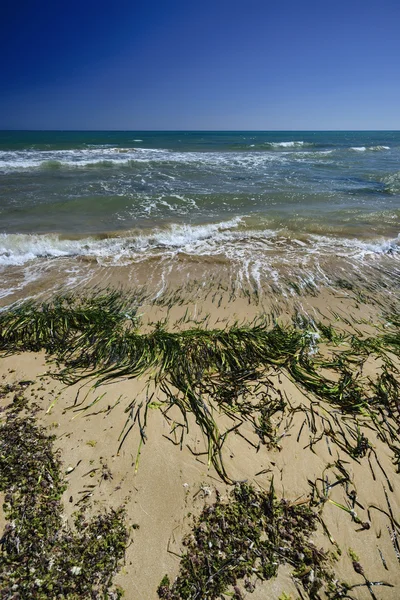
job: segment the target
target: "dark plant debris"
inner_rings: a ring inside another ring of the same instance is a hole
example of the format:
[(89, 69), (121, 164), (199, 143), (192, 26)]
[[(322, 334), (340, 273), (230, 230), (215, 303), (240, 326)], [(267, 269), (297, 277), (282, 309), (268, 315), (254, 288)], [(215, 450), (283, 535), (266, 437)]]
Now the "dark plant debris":
[(233, 598), (244, 598), (245, 591), (254, 591), (257, 581), (265, 581), (277, 575), (279, 565), (288, 564), (292, 567), (293, 575), (310, 598), (319, 598), (320, 589), (328, 589), (334, 577), (328, 568), (328, 554), (309, 539), (318, 526), (318, 517), (307, 504), (291, 504), (286, 500), (276, 500), (272, 483), (269, 492), (259, 491), (246, 482), (234, 487), (227, 502), (218, 497), (214, 504), (206, 505), (200, 515), (194, 522), (192, 531), (183, 541), (185, 551), (181, 559), (179, 575), (172, 584), (166, 574), (158, 587), (158, 597), (164, 600), (194, 600), (223, 598), (233, 588)]
[[(226, 482), (230, 481), (222, 457), (222, 448), (229, 431), (239, 432), (239, 426), (244, 420), (251, 423), (260, 444), (279, 449), (282, 436), (280, 427), (293, 412), (272, 377), (277, 374), (289, 377), (310, 399), (334, 408), (335, 412), (352, 419), (346, 431), (341, 431), (338, 423), (327, 430), (326, 437), (328, 445), (335, 444), (356, 460), (361, 460), (369, 454), (371, 444), (364, 428), (373, 429), (391, 450), (394, 464), (400, 471), (400, 447), (398, 441), (400, 426), (400, 385), (399, 380), (400, 338), (400, 316), (395, 312), (384, 316), (385, 327), (376, 327), (376, 336), (363, 335), (354, 323), (353, 332), (336, 331), (332, 325), (316, 322), (304, 315), (295, 313), (292, 324), (271, 323), (269, 319), (246, 325), (234, 325), (225, 329), (204, 329), (197, 327), (176, 332), (167, 331), (165, 322), (156, 323), (148, 334), (139, 332), (138, 308), (141, 298), (110, 290), (82, 296), (57, 296), (53, 301), (39, 304), (32, 301), (16, 304), (0, 312), (0, 351), (7, 353), (44, 349), (61, 368), (54, 376), (69, 384), (91, 378), (95, 387), (122, 377), (131, 378), (147, 374), (154, 378), (165, 397), (159, 404), (167, 419), (170, 407), (177, 406), (183, 418), (178, 422), (170, 421), (175, 443), (181, 445), (188, 426), (187, 415), (192, 412), (208, 443), (208, 460)], [(135, 401), (126, 409), (132, 421), (121, 436), (122, 444), (134, 423), (138, 422), (144, 443), (149, 402), (136, 406)], [(381, 366), (374, 381), (363, 375), (364, 365), (369, 358), (380, 361)], [(232, 427), (223, 433), (219, 430), (215, 418), (217, 412), (227, 414), (232, 420)], [(310, 448), (321, 438), (314, 429), (314, 415), (308, 409), (307, 423), (313, 437)], [(318, 350), (321, 343), (330, 351), (323, 354)]]
[[(396, 556), (400, 559), (400, 526), (393, 514), (388, 493), (395, 488), (374, 446), (377, 438), (389, 448), (395, 468), (400, 472), (400, 315), (392, 306), (390, 314), (382, 315), (382, 324), (356, 323), (337, 315), (346, 328), (323, 324), (301, 314), (295, 314), (292, 323), (280, 324), (275, 318), (218, 329), (207, 329), (199, 321), (190, 329), (168, 331), (166, 321), (152, 324), (153, 330), (141, 333), (138, 309), (143, 298), (108, 290), (85, 295), (57, 296), (52, 302), (22, 302), (0, 311), (0, 351), (4, 354), (43, 350), (59, 368), (51, 374), (67, 385), (89, 380), (95, 388), (118, 379), (148, 375), (158, 386), (159, 397), (149, 393), (144, 401), (133, 400), (125, 409), (129, 417), (120, 438), (121, 445), (136, 424), (145, 443), (148, 409), (158, 406), (171, 426), (170, 440), (182, 447), (190, 413), (207, 440), (208, 461), (224, 481), (232, 484), (223, 459), (223, 447), (228, 435), (243, 435), (241, 424), (250, 424), (253, 435), (248, 441), (258, 451), (262, 445), (273, 451), (280, 449), (297, 412), (303, 413), (297, 439), (313, 452), (318, 443), (325, 444), (333, 461), (311, 486), (310, 505), (292, 505), (244, 484), (236, 485), (229, 501), (206, 507), (187, 540), (179, 577), (171, 586), (167, 576), (159, 586), (159, 598), (218, 598), (227, 593), (238, 599), (251, 590), (256, 580), (274, 576), (279, 564), (289, 563), (303, 591), (314, 599), (325, 588), (332, 598), (345, 597), (351, 586), (337, 583), (336, 592), (332, 591), (324, 553), (314, 548), (309, 538), (317, 523), (315, 509), (330, 540), (334, 542), (321, 518), (322, 507), (328, 502), (362, 531), (369, 529), (371, 511), (385, 513)], [(13, 589), (14, 581), (7, 576), (7, 599), (60, 597), (75, 599), (108, 597), (112, 577), (126, 545), (122, 512), (110, 513), (88, 523), (79, 515), (74, 533), (62, 527), (60, 500), (63, 484), (56, 455), (41, 459), (42, 468), (31, 466), (33, 476), (18, 463), (15, 448), (19, 438), (47, 440), (24, 446), (18, 455), (34, 456), (36, 444), (40, 455), (52, 443), (31, 419), (20, 415), (26, 404), (22, 388), (3, 391), (14, 394), (13, 406), (3, 425), (2, 444), (13, 441), (1, 451), (1, 489), (7, 490), (6, 505), (10, 521), (21, 527), (8, 529), (3, 537), (3, 555), (10, 561), (9, 573), (22, 573), (28, 592)], [(377, 472), (384, 477), (387, 508), (360, 505), (343, 452), (348, 460), (367, 463), (375, 481)], [(112, 567), (110, 554), (92, 540), (92, 531), (109, 522), (110, 547), (116, 544)], [(304, 394), (304, 402), (293, 407), (280, 386), (283, 376), (291, 380)], [(221, 413), (231, 419), (231, 426), (220, 432), (216, 417)], [(330, 498), (330, 491), (340, 484), (345, 503)], [(16, 473), (6, 481), (6, 460), (10, 460)], [(33, 549), (40, 558), (26, 565), (21, 557), (33, 555)], [(85, 410), (92, 404), (78, 400), (74, 410)], [(368, 361), (375, 361), (374, 376), (366, 374)], [(373, 587), (386, 583), (364, 581), (373, 598)], [(43, 528), (43, 536), (30, 534), (30, 527)], [(82, 539), (93, 554), (93, 561), (84, 553)], [(45, 585), (55, 585), (59, 573), (60, 587), (45, 591)], [(169, 297), (170, 304), (183, 304), (178, 296)], [(24, 486), (30, 504), (24, 501), (19, 486)], [(109, 478), (107, 466), (102, 464), (102, 478)], [(26, 529), (26, 545), (22, 553), (22, 534)], [(46, 517), (49, 504), (53, 503), (53, 511)], [(345, 280), (340, 287), (351, 290)]]
[(59, 455), (53, 448), (54, 436), (50, 436), (35, 422), (35, 418), (24, 414), (27, 402), (23, 393), (23, 384), (3, 386), (0, 392), (3, 396), (14, 392), (13, 402), (2, 412), (2, 421), (0, 425), (0, 490), (6, 495), (3, 507), (7, 523), (0, 541), (0, 596), (3, 600), (96, 599), (116, 599), (122, 597), (123, 591), (113, 587), (113, 578), (123, 560), (128, 542), (128, 533), (125, 523), (124, 509), (110, 510), (88, 519), (83, 510), (75, 514), (74, 528), (64, 523), (61, 498), (66, 487)]

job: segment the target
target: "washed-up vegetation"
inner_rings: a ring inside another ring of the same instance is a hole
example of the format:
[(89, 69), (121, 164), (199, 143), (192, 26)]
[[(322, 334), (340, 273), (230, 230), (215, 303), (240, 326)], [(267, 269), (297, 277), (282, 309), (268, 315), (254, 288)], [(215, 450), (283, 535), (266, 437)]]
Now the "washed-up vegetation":
[[(372, 581), (368, 579), (366, 572), (357, 555), (349, 547), (349, 553), (354, 571), (363, 577), (363, 583), (349, 584), (337, 578), (333, 567), (342, 551), (333, 540), (334, 552), (330, 552), (318, 547), (312, 539), (313, 535), (322, 521), (319, 512), (315, 510), (315, 500), (290, 502), (285, 499), (277, 500), (272, 480), (269, 491), (259, 490), (247, 483), (238, 483), (225, 500), (218, 495), (215, 503), (205, 505), (199, 516), (193, 520), (192, 528), (183, 540), (183, 553), (180, 557), (180, 566), (178, 575), (172, 583), (168, 575), (164, 576), (157, 590), (159, 598), (163, 600), (196, 600), (205, 599), (214, 600), (232, 597), (236, 600), (242, 600), (247, 597), (246, 592), (252, 593), (260, 583), (276, 577), (280, 566), (289, 565), (299, 598), (338, 600), (342, 598), (353, 600), (352, 590), (363, 587), (367, 589), (372, 600), (377, 600), (374, 588), (394, 588), (394, 584), (383, 581)], [(284, 592), (280, 598), (288, 598)]]
[(236, 484), (227, 501), (218, 498), (214, 504), (206, 505), (194, 524), (192, 531), (183, 541), (185, 551), (181, 559), (179, 574), (171, 586), (167, 575), (158, 588), (159, 599), (170, 600), (216, 599), (233, 589), (233, 597), (238, 600), (244, 598), (245, 591), (253, 592), (257, 581), (265, 581), (277, 575), (279, 565), (290, 564), (295, 577), (310, 598), (318, 598), (320, 588), (328, 589), (333, 577), (326, 565), (328, 557), (325, 551), (317, 547), (310, 539), (318, 524), (318, 518), (307, 504), (291, 504), (285, 500), (276, 500), (273, 484), (268, 492), (259, 491), (247, 483)]
[[(348, 597), (353, 586), (365, 585), (374, 599), (374, 586), (390, 586), (385, 581), (371, 582), (364, 573), (364, 584), (332, 586), (327, 554), (312, 545), (310, 537), (319, 522), (335, 549), (339, 551), (324, 521), (323, 508), (328, 505), (341, 512), (360, 531), (369, 530), (374, 512), (383, 513), (396, 557), (400, 560), (400, 525), (393, 512), (390, 494), (393, 490), (394, 470), (400, 471), (400, 388), (399, 377), (400, 341), (400, 316), (393, 310), (382, 318), (382, 326), (347, 321), (341, 329), (296, 313), (289, 324), (267, 317), (249, 324), (232, 324), (222, 329), (207, 329), (199, 323), (185, 330), (161, 321), (142, 329), (138, 310), (144, 298), (108, 291), (86, 296), (60, 296), (48, 303), (23, 302), (0, 312), (0, 351), (4, 354), (43, 350), (56, 367), (51, 374), (67, 385), (89, 382), (94, 390), (105, 383), (142, 376), (147, 377), (155, 390), (125, 406), (127, 422), (120, 436), (120, 446), (125, 443), (133, 427), (138, 426), (143, 444), (146, 440), (146, 425), (151, 407), (161, 410), (171, 429), (168, 439), (181, 448), (193, 417), (204, 436), (208, 462), (226, 483), (234, 483), (225, 464), (224, 445), (229, 435), (241, 435), (257, 452), (263, 446), (280, 450), (295, 419), (302, 418), (298, 432), (290, 431), (314, 453), (320, 443), (326, 445), (332, 460), (318, 479), (309, 481), (310, 495), (307, 502), (298, 504), (276, 499), (273, 490), (262, 492), (247, 484), (236, 485), (229, 499), (205, 507), (186, 540), (180, 573), (172, 585), (166, 577), (158, 589), (160, 598), (220, 598), (225, 592), (240, 600), (243, 590), (251, 591), (257, 579), (265, 580), (275, 576), (279, 564), (290, 564), (305, 597), (319, 598), (320, 589), (334, 598)], [(92, 532), (102, 530), (102, 522), (117, 533), (119, 559), (111, 565), (105, 558), (109, 550), (100, 549), (100, 568), (85, 570), (96, 583), (92, 595), (108, 588), (100, 573), (108, 573), (107, 586), (126, 546), (121, 512), (114, 512), (88, 524), (79, 516), (74, 533), (64, 531), (57, 522), (36, 543), (49, 535), (45, 553), (51, 548), (57, 571), (71, 574), (78, 561), (82, 539), (90, 549)], [(349, 466), (343, 456), (358, 463), (364, 462), (374, 478), (383, 476), (386, 506), (360, 503)], [(30, 418), (21, 419), (16, 407), (24, 405), (23, 394), (3, 425), (4, 439), (19, 443), (14, 437), (22, 427), (26, 439), (33, 435), (29, 426), (46, 438)], [(86, 597), (90, 581), (74, 569), (73, 583), (83, 588), (71, 588), (70, 598)], [(303, 401), (294, 405), (281, 383), (285, 377), (301, 389)], [(376, 450), (374, 439), (387, 445), (395, 467), (389, 472)], [(42, 592), (50, 581), (45, 574), (25, 579), (31, 585), (39, 581), (34, 593)], [(57, 562), (57, 550), (66, 538), (75, 557), (62, 552), (65, 563)], [(62, 481), (51, 491), (58, 517)], [(85, 397), (76, 399), (74, 410), (85, 410), (94, 404)], [(32, 481), (43, 487), (50, 480), (36, 471)], [(370, 375), (364, 374), (370, 360), (376, 364)], [(359, 562), (353, 559), (355, 571), (360, 574)], [(331, 496), (340, 489), (343, 500)], [(225, 417), (223, 430), (219, 416)], [(198, 448), (190, 450), (198, 457)]]
[[(399, 315), (395, 313), (386, 316), (385, 326), (372, 337), (364, 335), (355, 326), (351, 333), (338, 332), (331, 326), (296, 315), (292, 324), (283, 324), (266, 319), (246, 325), (235, 324), (224, 329), (209, 329), (193, 328), (171, 333), (164, 323), (155, 324), (152, 331), (141, 333), (138, 315), (140, 298), (124, 296), (121, 292), (110, 291), (86, 296), (60, 296), (51, 302), (39, 304), (32, 301), (16, 305), (0, 313), (0, 350), (6, 353), (44, 349), (61, 367), (55, 376), (68, 385), (91, 377), (94, 387), (119, 378), (131, 378), (147, 374), (155, 380), (164, 395), (160, 406), (168, 420), (170, 407), (177, 406), (182, 416), (182, 421), (170, 420), (175, 443), (181, 444), (188, 425), (188, 415), (193, 414), (208, 443), (208, 462), (213, 465), (224, 480), (229, 481), (222, 457), (222, 447), (230, 430), (238, 432), (242, 421), (250, 421), (261, 443), (278, 444), (279, 433), (271, 420), (293, 411), (270, 376), (275, 373), (283, 373), (313, 399), (335, 407), (339, 412), (352, 418), (347, 433), (337, 433), (338, 427), (330, 427), (330, 440), (354, 456), (368, 451), (368, 443), (362, 427), (373, 428), (392, 451), (394, 463), (399, 467), (400, 451), (397, 433), (400, 425), (398, 368), (400, 353)], [(122, 441), (135, 422), (139, 422), (144, 441), (148, 402), (137, 404), (135, 399), (126, 410), (133, 419), (122, 436)], [(370, 357), (381, 361), (380, 370), (374, 380), (363, 376), (363, 366)], [(222, 432), (217, 428), (216, 415), (221, 412), (232, 418), (232, 427)], [(307, 418), (307, 425), (313, 429), (312, 416)], [(318, 352), (321, 342), (325, 347), (325, 354)]]
[(54, 437), (48, 435), (35, 421), (34, 417), (24, 413), (27, 403), (24, 391), (26, 385), (23, 381), (20, 385), (2, 386), (1, 395), (13, 394), (13, 401), (2, 413), (0, 428), (0, 491), (4, 492), (5, 501), (3, 507), (7, 523), (0, 541), (0, 597), (5, 600), (46, 600), (53, 598), (73, 600), (88, 599), (116, 599), (122, 597), (122, 590), (113, 587), (113, 578), (123, 560), (128, 542), (128, 534), (122, 508), (101, 513), (91, 518), (87, 517), (83, 509), (76, 513), (74, 526), (70, 527), (64, 522), (61, 498), (66, 487), (59, 455), (53, 447)]

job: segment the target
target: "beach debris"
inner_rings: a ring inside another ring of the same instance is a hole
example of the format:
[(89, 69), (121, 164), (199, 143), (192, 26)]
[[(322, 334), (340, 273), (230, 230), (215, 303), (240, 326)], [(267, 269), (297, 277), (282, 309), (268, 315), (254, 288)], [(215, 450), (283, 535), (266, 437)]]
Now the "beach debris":
[[(166, 318), (141, 330), (138, 309), (140, 298), (105, 289), (95, 294), (60, 296), (51, 301), (20, 303), (0, 311), (0, 351), (7, 354), (28, 350), (45, 350), (54, 367), (51, 375), (66, 384), (88, 383), (93, 393), (103, 384), (138, 377), (146, 377), (150, 391), (145, 398), (131, 398), (125, 408), (127, 420), (119, 439), (119, 451), (135, 426), (140, 434), (139, 446), (132, 465), (137, 473), (141, 453), (147, 440), (147, 421), (155, 411), (161, 411), (171, 429), (165, 437), (182, 450), (190, 426), (198, 427), (205, 442), (204, 448), (195, 444), (189, 448), (195, 460), (215, 469), (220, 479), (229, 484), (237, 484), (229, 474), (227, 456), (234, 457), (226, 443), (230, 436), (239, 436), (256, 452), (265, 452), (261, 465), (275, 465), (275, 459), (291, 438), (312, 453), (326, 453), (329, 463), (320, 477), (312, 481), (309, 508), (317, 511), (318, 520), (338, 554), (340, 549), (322, 518), (322, 510), (338, 511), (360, 536), (367, 536), (376, 510), (387, 518), (387, 532), (381, 524), (377, 537), (389, 535), (395, 554), (400, 561), (400, 531), (392, 499), (400, 466), (400, 313), (391, 301), (382, 326), (377, 323), (356, 323), (349, 317), (331, 312), (336, 321), (335, 325), (320, 322), (298, 311), (291, 322), (281, 322), (274, 313), (252, 323), (224, 323), (221, 329), (207, 329), (208, 320), (183, 318), (186, 329), (170, 328)], [(362, 500), (355, 486), (352, 473), (355, 466), (367, 465), (368, 477), (379, 484), (383, 483), (385, 497), (380, 505)], [(303, 591), (320, 580), (318, 568), (307, 564), (304, 569), (295, 570)], [(81, 415), (103, 402), (104, 393), (93, 400), (84, 392), (77, 395), (73, 410)], [(94, 477), (99, 470), (100, 481), (113, 478), (105, 463), (85, 474)], [(14, 388), (14, 408), (27, 406), (22, 388)], [(285, 381), (295, 386), (301, 400), (294, 400), (286, 391)], [(184, 301), (177, 292), (167, 297), (171, 307)], [(337, 588), (343, 595), (352, 587), (339, 582)], [(369, 592), (385, 582), (366, 582)], [(214, 551), (215, 540), (208, 539), (208, 551)], [(256, 475), (265, 475), (271, 470), (265, 467)], [(363, 567), (359, 561), (355, 561), (359, 576)], [(230, 562), (221, 572), (233, 570)], [(210, 590), (219, 575), (209, 581)], [(165, 582), (165, 593), (173, 587)], [(103, 412), (110, 411), (107, 401)], [(389, 565), (381, 555), (382, 565)], [(199, 490), (203, 498), (208, 494)], [(386, 447), (386, 456), (380, 449)]]
[(3, 510), (7, 523), (0, 541), (0, 594), (2, 598), (34, 598), (38, 600), (61, 597), (102, 599), (106, 597), (120, 598), (122, 593), (112, 586), (112, 581), (124, 557), (129, 537), (123, 508), (100, 513), (89, 519), (82, 510), (74, 514), (74, 527), (67, 526), (63, 518), (63, 509), (61, 498), (67, 485), (62, 475), (63, 471), (59, 453), (53, 447), (55, 437), (47, 435), (44, 429), (36, 423), (34, 417), (25, 414), (22, 408), (13, 404), (6, 409), (6, 418), (0, 423), (0, 489), (5, 495)]
[[(316, 321), (298, 312), (293, 315), (293, 324), (282, 324), (268, 317), (253, 323), (234, 324), (224, 329), (206, 329), (199, 326), (174, 332), (168, 331), (166, 321), (154, 322), (152, 330), (141, 334), (139, 330), (138, 306), (144, 298), (109, 289), (83, 295), (60, 295), (45, 303), (30, 301), (14, 305), (0, 312), (0, 350), (7, 353), (44, 349), (60, 369), (51, 374), (68, 385), (91, 378), (93, 391), (101, 385), (118, 379), (147, 375), (152, 378), (163, 396), (162, 400), (151, 395), (136, 407), (134, 399), (128, 411), (127, 424), (120, 439), (119, 451), (135, 424), (139, 428), (142, 440), (134, 465), (137, 472), (142, 445), (146, 440), (147, 412), (154, 408), (160, 409), (171, 424), (171, 440), (181, 447), (188, 427), (187, 414), (193, 414), (207, 441), (207, 463), (213, 466), (224, 481), (231, 482), (222, 458), (222, 448), (230, 432), (242, 435), (241, 424), (251, 422), (259, 444), (247, 437), (247, 441), (259, 449), (261, 444), (278, 451), (289, 434), (291, 415), (295, 410), (304, 410), (306, 419), (297, 435), (299, 440), (306, 424), (310, 431), (310, 450), (324, 438), (333, 457), (333, 443), (358, 462), (374, 452), (365, 427), (375, 429), (392, 453), (394, 464), (400, 469), (400, 448), (397, 434), (400, 427), (400, 385), (398, 376), (400, 352), (400, 316), (393, 307), (385, 317), (385, 326), (373, 336), (364, 335), (354, 324), (354, 332), (336, 331), (332, 325)], [(282, 374), (294, 382), (311, 401), (309, 405), (292, 409), (281, 391), (279, 382)], [(372, 356), (384, 362), (380, 372), (374, 380), (362, 376), (364, 362)], [(85, 411), (103, 399), (103, 394), (91, 401), (76, 399), (74, 410)], [(232, 419), (232, 427), (220, 432), (215, 416), (219, 412)], [(346, 423), (324, 408), (324, 416), (320, 410), (321, 401), (352, 420)], [(172, 406), (178, 407), (183, 421), (171, 421), (168, 414)], [(330, 345), (330, 356), (319, 353), (321, 344)], [(325, 419), (323, 428), (317, 433), (317, 419)], [(378, 457), (374, 456), (378, 466), (386, 476)], [(394, 488), (392, 482), (387, 478), (388, 489)], [(178, 295), (170, 300), (180, 301)]]
[(226, 501), (218, 497), (215, 503), (205, 505), (199, 517), (194, 520), (192, 531), (183, 541), (185, 552), (181, 559), (179, 574), (172, 584), (167, 574), (158, 587), (158, 597), (165, 600), (218, 599), (232, 587), (236, 598), (244, 598), (245, 591), (254, 591), (257, 580), (262, 581), (276, 576), (279, 565), (287, 563), (292, 567), (294, 576), (312, 599), (318, 597), (318, 591), (333, 579), (327, 565), (328, 555), (310, 540), (318, 524), (318, 517), (306, 504), (292, 505), (286, 499), (278, 500), (275, 495), (273, 483), (267, 492), (257, 490), (246, 482), (235, 486)]

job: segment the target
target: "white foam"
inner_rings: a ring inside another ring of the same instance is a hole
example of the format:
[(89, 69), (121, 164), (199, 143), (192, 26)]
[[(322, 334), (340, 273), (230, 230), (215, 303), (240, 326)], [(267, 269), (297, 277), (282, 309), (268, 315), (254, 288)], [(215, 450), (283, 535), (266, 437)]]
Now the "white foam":
[(17, 265), (21, 265), (38, 258), (74, 256), (82, 252), (81, 242), (76, 240), (62, 240), (56, 235), (3, 234), (0, 234), (0, 265), (4, 266)]
[(368, 255), (387, 255), (398, 254), (400, 249), (400, 235), (396, 239), (388, 240), (384, 240), (380, 242), (370, 243), (372, 242), (365, 242), (360, 245), (360, 252), (359, 256), (362, 258)]
[(104, 239), (89, 238), (77, 240), (65, 240), (56, 235), (0, 234), (0, 269), (5, 277), (12, 265), (17, 265), (12, 272), (24, 272), (24, 281), (19, 286), (20, 290), (31, 281), (46, 275), (53, 268), (65, 272), (64, 285), (75, 286), (90, 278), (93, 271), (90, 262), (79, 262), (79, 257), (89, 258), (99, 265), (110, 267), (135, 266), (150, 258), (157, 258), (162, 266), (162, 287), (174, 268), (181, 268), (181, 257), (219, 257), (234, 271), (239, 282), (256, 285), (261, 293), (265, 285), (280, 289), (284, 295), (294, 293), (287, 281), (288, 274), (297, 281), (298, 287), (305, 287), (309, 284), (332, 284), (331, 275), (335, 273), (335, 264), (350, 277), (353, 272), (368, 274), (370, 267), (378, 266), (383, 276), (384, 263), (376, 262), (390, 260), (389, 277), (400, 271), (392, 261), (400, 259), (400, 239), (367, 242), (356, 239), (342, 239), (335, 236), (307, 235), (301, 239), (288, 237), (284, 232), (251, 229), (243, 216), (228, 221), (201, 225), (183, 225), (173, 224), (163, 229), (154, 229), (147, 233), (132, 232), (123, 236)]
[(113, 264), (117, 264), (124, 259), (134, 259), (146, 252), (157, 250), (183, 250), (193, 248), (201, 241), (214, 238), (218, 234), (236, 228), (242, 221), (242, 217), (236, 217), (229, 221), (197, 226), (174, 224), (165, 229), (156, 229), (148, 234), (140, 233), (122, 237), (115, 237), (103, 239), (89, 238), (77, 240), (62, 239), (56, 234), (45, 235), (25, 234), (0, 234), (0, 265), (4, 266), (17, 265), (21, 266), (36, 259), (82, 256), (90, 256), (99, 259), (109, 259)]
[(103, 239), (89, 238), (77, 240), (65, 240), (56, 235), (0, 234), (0, 266), (21, 265), (37, 259), (43, 259), (82, 256), (95, 257), (100, 263), (104, 260), (110, 265), (145, 258), (155, 253), (161, 256), (168, 254), (172, 255), (180, 252), (199, 256), (225, 254), (228, 258), (237, 259), (254, 257), (279, 252), (282, 261), (291, 260), (295, 257), (320, 256), (331, 255), (359, 260), (368, 256), (396, 255), (400, 257), (400, 238), (374, 242), (317, 235), (310, 235), (306, 240), (292, 239), (271, 230), (255, 230), (238, 225), (244, 225), (243, 217), (237, 217), (228, 221), (201, 225), (183, 225), (173, 224), (163, 229), (155, 229), (146, 234), (133, 232), (128, 235)]
[(272, 142), (269, 144), (273, 147), (279, 147), (285, 148), (296, 147), (302, 147), (306, 144), (305, 143), (304, 141), (287, 141), (283, 142)]
[(350, 150), (357, 151), (357, 152), (376, 151), (381, 151), (390, 150), (389, 146), (378, 145), (376, 146), (372, 146), (368, 147), (364, 146), (358, 147), (351, 147)]
[(302, 159), (308, 160), (313, 159), (317, 157), (323, 157), (331, 155), (335, 150), (299, 150), (297, 151), (293, 151), (283, 152), (280, 154), (290, 155), (291, 158), (295, 160)]
[(400, 258), (400, 233), (397, 238), (391, 239), (383, 239), (379, 241), (367, 241), (358, 239), (338, 238), (320, 235), (311, 235), (310, 237), (314, 243), (316, 252), (324, 252), (328, 251), (339, 257), (349, 258), (362, 261), (366, 257), (377, 257), (385, 255), (392, 255)]
[(0, 151), (0, 172), (19, 171), (24, 171), (28, 169), (53, 168), (82, 168), (101, 166), (128, 166), (138, 163), (151, 163), (155, 162), (162, 163), (199, 164), (203, 166), (236, 168), (240, 166), (247, 168), (256, 167), (261, 164), (276, 160), (284, 160), (284, 157), (274, 156), (274, 153), (256, 152), (239, 152), (235, 153), (227, 152), (181, 152), (155, 148), (151, 149), (139, 148), (92, 147), (83, 149), (65, 150), (46, 150)]

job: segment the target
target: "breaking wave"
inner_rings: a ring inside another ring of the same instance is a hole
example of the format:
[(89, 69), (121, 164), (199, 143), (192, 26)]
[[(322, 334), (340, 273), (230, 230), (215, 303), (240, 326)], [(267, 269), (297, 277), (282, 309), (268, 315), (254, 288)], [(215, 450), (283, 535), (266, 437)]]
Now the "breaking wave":
[[(145, 163), (194, 164), (199, 164), (212, 167), (225, 166), (255, 166), (271, 161), (285, 161), (302, 153), (304, 157), (313, 157), (328, 155), (341, 148), (329, 148), (309, 142), (292, 140), (291, 141), (269, 142), (239, 145), (232, 147), (230, 151), (215, 152), (199, 151), (183, 151), (158, 148), (125, 147), (113, 147), (109, 145), (103, 145), (67, 150), (36, 150), (32, 149), (5, 151), (0, 151), (0, 173), (24, 171), (35, 169), (50, 170), (84, 168), (131, 167)], [(390, 150), (389, 146), (377, 145), (375, 146), (356, 146), (346, 149), (356, 153), (385, 151)], [(135, 142), (141, 143), (138, 138)]]
[(148, 252), (156, 250), (182, 250), (192, 248), (204, 240), (215, 239), (224, 232), (238, 227), (242, 220), (238, 217), (229, 221), (212, 224), (195, 226), (185, 225), (173, 225), (164, 229), (157, 229), (147, 233), (132, 233), (128, 235), (102, 238), (91, 237), (75, 240), (65, 239), (56, 234), (37, 235), (33, 234), (0, 234), (0, 265), (22, 265), (35, 259), (86, 256), (102, 259), (111, 259), (116, 265), (125, 259), (134, 259)]
[(147, 232), (127, 232), (124, 236), (104, 237), (87, 237), (83, 239), (65, 239), (56, 234), (0, 234), (0, 266), (21, 265), (39, 259), (78, 257), (91, 257), (100, 263), (104, 261), (109, 265), (120, 265), (157, 255), (161, 257), (181, 253), (202, 256), (226, 255), (228, 259), (239, 260), (245, 255), (248, 257), (265, 254), (280, 254), (284, 260), (302, 255), (325, 255), (362, 260), (369, 256), (400, 255), (400, 238), (373, 242), (313, 234), (298, 237), (290, 236), (286, 233), (267, 229), (260, 230), (248, 228), (243, 217), (237, 217), (228, 221), (201, 225), (183, 225), (173, 224), (168, 227), (154, 229)]
[(315, 145), (311, 143), (307, 143), (303, 141), (284, 141), (282, 142), (271, 142), (266, 144), (266, 146), (269, 146), (273, 148), (295, 148), (309, 146), (313, 146)]
[(350, 151), (351, 150), (358, 152), (364, 152), (368, 151), (377, 152), (381, 151), (390, 150), (389, 146), (378, 145), (376, 146), (372, 146), (368, 147), (364, 146), (356, 147), (350, 147)]
[(30, 150), (5, 152), (0, 150), (0, 172), (4, 173), (40, 169), (50, 170), (64, 168), (81, 168), (131, 167), (143, 163), (197, 164), (206, 165), (213, 167), (243, 165), (256, 165), (261, 162), (284, 159), (271, 153), (227, 152), (183, 152), (159, 149), (127, 148), (116, 148), (103, 147), (69, 150), (34, 151)]

